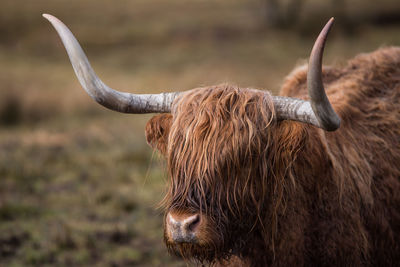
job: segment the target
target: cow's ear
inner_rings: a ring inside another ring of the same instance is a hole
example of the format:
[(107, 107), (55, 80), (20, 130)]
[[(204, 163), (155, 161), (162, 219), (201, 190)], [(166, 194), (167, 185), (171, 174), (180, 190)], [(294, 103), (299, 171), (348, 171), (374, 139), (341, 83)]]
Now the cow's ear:
[(148, 122), (145, 129), (146, 139), (148, 144), (152, 147), (157, 149), (164, 155), (166, 155), (167, 146), (168, 142), (168, 137), (172, 120), (172, 114), (162, 114), (152, 117)]

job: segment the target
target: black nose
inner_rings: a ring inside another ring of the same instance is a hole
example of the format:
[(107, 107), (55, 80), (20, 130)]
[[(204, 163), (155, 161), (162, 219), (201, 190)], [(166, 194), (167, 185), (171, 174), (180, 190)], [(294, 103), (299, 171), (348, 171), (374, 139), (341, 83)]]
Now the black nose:
[(168, 212), (166, 220), (166, 230), (168, 235), (174, 242), (179, 243), (189, 243), (196, 242), (197, 237), (198, 227), (201, 221), (199, 214), (184, 215), (180, 214), (178, 215), (174, 215)]

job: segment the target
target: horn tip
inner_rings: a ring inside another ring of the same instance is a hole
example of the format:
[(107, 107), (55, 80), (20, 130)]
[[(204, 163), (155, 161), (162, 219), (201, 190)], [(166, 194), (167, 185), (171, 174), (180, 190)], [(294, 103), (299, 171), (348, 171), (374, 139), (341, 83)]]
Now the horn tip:
[(58, 19), (52, 15), (44, 13), (41, 15), (46, 19), (52, 22), (53, 21), (58, 21)]
[(335, 18), (333, 17), (331, 17), (326, 24), (325, 28), (327, 28), (329, 30), (332, 26), (335, 20)]

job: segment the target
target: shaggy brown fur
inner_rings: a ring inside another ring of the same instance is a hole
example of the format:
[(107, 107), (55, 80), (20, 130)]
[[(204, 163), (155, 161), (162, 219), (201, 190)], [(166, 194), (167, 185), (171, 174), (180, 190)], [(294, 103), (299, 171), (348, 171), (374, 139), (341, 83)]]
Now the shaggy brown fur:
[[(309, 125), (291, 121), (277, 121), (271, 96), (257, 91), (225, 85), (196, 89), (187, 92), (174, 102), (172, 113), (153, 117), (145, 128), (148, 142), (167, 157), (170, 180), (169, 189), (164, 201), (167, 212), (173, 210), (200, 212), (210, 221), (200, 245), (179, 245), (167, 243), (171, 251), (201, 261), (224, 265), (280, 266), (394, 266), (400, 264), (400, 48), (384, 48), (370, 54), (359, 55), (342, 68), (325, 68), (323, 78), (329, 99), (342, 120), (341, 128), (334, 132), (326, 132)], [(306, 84), (306, 67), (299, 67), (288, 76), (281, 90), (281, 95), (307, 99)]]

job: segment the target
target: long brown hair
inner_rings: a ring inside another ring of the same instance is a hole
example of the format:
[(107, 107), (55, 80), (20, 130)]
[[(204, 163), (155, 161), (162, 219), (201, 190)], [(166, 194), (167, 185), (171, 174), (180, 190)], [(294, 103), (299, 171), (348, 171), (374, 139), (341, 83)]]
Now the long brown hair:
[[(205, 229), (207, 238), (202, 245), (187, 244), (181, 245), (167, 244), (172, 252), (177, 252), (185, 257), (212, 262), (224, 261), (233, 254), (249, 260), (251, 265), (340, 265), (390, 264), (399, 260), (400, 220), (400, 111), (400, 48), (385, 48), (370, 54), (361, 55), (352, 60), (343, 68), (325, 68), (323, 77), (331, 103), (342, 120), (341, 128), (335, 132), (326, 132), (309, 125), (290, 121), (277, 121), (270, 95), (226, 85), (195, 89), (187, 92), (175, 100), (171, 114), (155, 116), (146, 127), (147, 141), (166, 155), (168, 160), (169, 188), (163, 203), (167, 210), (190, 210), (203, 212), (211, 222)], [(281, 90), (282, 95), (307, 99), (306, 84), (307, 67), (299, 67), (288, 76)]]

